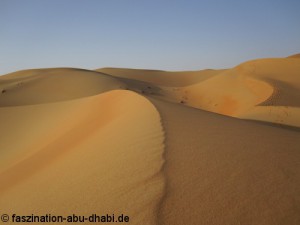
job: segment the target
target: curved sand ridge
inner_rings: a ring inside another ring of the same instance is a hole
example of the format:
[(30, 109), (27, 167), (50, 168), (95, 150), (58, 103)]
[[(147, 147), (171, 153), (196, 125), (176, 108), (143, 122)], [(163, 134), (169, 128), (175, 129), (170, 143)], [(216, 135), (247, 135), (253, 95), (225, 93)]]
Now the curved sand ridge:
[(166, 225), (180, 225), (184, 224), (195, 225), (201, 224), (208, 225), (228, 224), (232, 225), (245, 224), (256, 224), (267, 225), (282, 224), (297, 225), (300, 221), (299, 211), (300, 207), (299, 191), (300, 183), (300, 169), (299, 165), (300, 151), (300, 132), (247, 121), (243, 121), (175, 104), (153, 99), (152, 100), (161, 114), (166, 134), (166, 145), (164, 173), (166, 177), (166, 191), (159, 212), (159, 224)]
[(253, 70), (252, 77), (265, 82), (272, 86), (273, 92), (266, 100), (258, 104), (239, 115), (240, 118), (251, 119), (292, 126), (300, 127), (300, 77), (300, 62), (298, 58), (287, 58), (285, 59), (264, 59), (251, 61), (241, 65), (241, 67), (251, 67)]
[(179, 103), (192, 107), (233, 117), (262, 121), (292, 126), (300, 127), (299, 109), (300, 103), (300, 63), (299, 58), (295, 57), (283, 58), (261, 59), (249, 61), (229, 70), (209, 70), (189, 72), (167, 72), (163, 71), (104, 68), (97, 70), (115, 77), (126, 83), (128, 88), (145, 95), (152, 96), (168, 101)]
[(99, 94), (108, 91), (121, 88), (125, 89), (124, 84), (120, 81), (111, 76), (105, 75), (98, 72), (80, 69), (66, 68), (55, 68), (53, 69), (37, 69), (20, 71), (2, 76), (0, 81), (0, 106), (14, 106), (23, 105), (40, 104), (48, 102), (55, 102), (75, 99)]
[(70, 101), (24, 106), (0, 107), (1, 126), (6, 129), (1, 129), (1, 138), (0, 203), (0, 207), (3, 212), (24, 215), (35, 213), (41, 215), (48, 213), (59, 215), (70, 215), (74, 213), (87, 216), (94, 213), (101, 214), (127, 214), (130, 218), (130, 224), (157, 224), (157, 209), (164, 186), (164, 182), (161, 171), (163, 161), (164, 135), (160, 122), (160, 117), (154, 106), (145, 98), (129, 91), (113, 91), (94, 96)]
[(126, 78), (150, 83), (156, 85), (166, 87), (180, 87), (193, 84), (207, 79), (212, 77), (226, 70), (225, 69), (221, 70), (214, 70), (210, 69), (198, 71), (175, 71), (175, 72), (155, 70), (132, 69), (122, 68), (103, 68), (95, 70), (102, 73), (111, 75), (115, 77), (122, 78)]
[[(285, 58), (283, 59), (262, 59), (250, 61), (242, 64), (232, 69), (221, 72), (211, 77), (196, 83), (182, 87), (161, 87), (162, 90), (161, 99), (179, 103), (196, 108), (229, 116), (240, 118), (257, 120), (292, 126), (300, 127), (299, 107), (300, 105), (300, 62), (298, 58)], [(172, 79), (178, 79), (174, 76)]]
[(232, 69), (199, 83), (182, 88), (178, 91), (177, 98), (182, 103), (189, 106), (225, 115), (237, 117), (243, 112), (265, 100), (272, 94), (273, 90), (269, 84), (249, 77), (245, 72), (238, 71), (237, 69)]

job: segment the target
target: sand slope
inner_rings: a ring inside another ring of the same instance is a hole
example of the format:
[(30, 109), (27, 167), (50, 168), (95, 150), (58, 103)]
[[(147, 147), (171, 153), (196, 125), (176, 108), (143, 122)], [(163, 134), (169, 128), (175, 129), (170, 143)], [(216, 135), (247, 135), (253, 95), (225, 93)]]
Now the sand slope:
[(211, 225), (228, 224), (232, 225), (245, 224), (284, 224), (295, 225), (300, 223), (300, 167), (299, 163), (300, 153), (300, 132), (251, 122), (237, 120), (190, 108), (176, 104), (153, 100), (161, 114), (166, 134), (166, 150), (165, 155), (166, 161), (164, 169), (167, 185), (159, 216), (161, 224), (169, 224), (176, 225), (186, 224), (195, 225), (200, 224)]
[[(248, 119), (253, 119), (294, 126), (300, 126), (300, 122), (296, 115), (299, 113), (300, 93), (300, 63), (299, 59), (289, 58), (287, 59), (265, 59), (247, 62), (202, 82), (175, 90), (175, 93), (171, 93), (172, 97), (185, 104), (193, 107), (230, 116)], [(285, 107), (284, 113), (282, 108)]]
[(131, 224), (156, 224), (156, 217), (157, 205), (162, 194), (164, 184), (161, 172), (164, 135), (161, 127), (159, 114), (149, 101), (133, 92), (125, 91), (113, 91), (91, 97), (71, 101), (28, 106), (4, 107), (0, 108), (1, 123), (5, 129), (1, 129), (1, 165), (0, 178), (1, 182), (0, 193), (0, 207), (2, 212), (24, 215), (33, 213), (40, 214), (53, 213), (51, 214), (66, 215), (76, 213), (81, 215), (113, 213), (117, 215), (122, 213), (131, 217)]
[(110, 76), (92, 71), (79, 69), (65, 68), (56, 68), (54, 69), (41, 69), (20, 71), (2, 76), (0, 82), (0, 106), (6, 106), (36, 104), (48, 102), (54, 102), (75, 99), (88, 96), (95, 95), (111, 90), (118, 89), (125, 85), (118, 80)]
[[(126, 83), (128, 88), (146, 95), (153, 95), (167, 101), (181, 103), (196, 108), (203, 109), (208, 111), (239, 118), (257, 120), (279, 124), (300, 127), (299, 113), (300, 95), (300, 61), (296, 54), (295, 56), (286, 58), (260, 59), (247, 62), (228, 70), (208, 70), (189, 72), (171, 72), (144, 70), (118, 69), (108, 68), (96, 70), (115, 77), (119, 77), (121, 81)], [(136, 82), (131, 86), (130, 82)]]

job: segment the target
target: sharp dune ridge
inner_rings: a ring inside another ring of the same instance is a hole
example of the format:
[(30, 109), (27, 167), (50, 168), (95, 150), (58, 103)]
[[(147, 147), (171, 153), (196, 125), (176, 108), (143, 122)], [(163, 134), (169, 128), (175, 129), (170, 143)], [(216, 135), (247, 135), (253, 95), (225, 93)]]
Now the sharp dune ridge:
[(102, 68), (95, 70), (72, 68), (53, 68), (18, 71), (0, 77), (0, 196), (0, 207), (3, 212), (22, 215), (41, 214), (71, 215), (112, 214), (124, 214), (130, 217), (130, 224), (161, 224), (165, 225), (200, 224), (214, 225), (221, 224), (257, 224), (268, 225), (300, 223), (300, 141), (300, 60), (297, 54), (286, 58), (275, 58), (251, 60), (230, 69), (174, 72), (151, 70), (119, 68)]
[[(125, 214), (131, 216), (133, 224), (157, 224), (156, 217), (154, 216), (164, 183), (161, 172), (164, 134), (160, 123), (159, 114), (149, 101), (132, 92), (115, 90), (107, 93), (75, 100), (17, 107), (5, 107), (1, 109), (1, 117), (8, 124), (13, 123), (13, 119), (20, 117), (24, 114), (39, 118), (39, 124), (35, 120), (28, 126), (31, 130), (26, 140), (22, 139), (22, 143), (14, 143), (1, 146), (1, 150), (9, 147), (15, 152), (2, 152), (2, 166), (0, 176), (2, 185), (0, 191), (0, 206), (9, 213), (28, 214), (34, 213), (41, 214), (49, 213), (63, 215), (71, 215), (75, 213), (79, 215), (91, 215), (95, 213)], [(1, 137), (12, 138), (13, 134), (9, 137), (2, 131)], [(27, 125), (18, 123), (14, 128), (19, 125)], [(27, 123), (28, 120), (19, 122)], [(140, 107), (144, 110), (136, 110)], [(16, 137), (22, 138), (21, 134)], [(11, 113), (15, 113), (12, 118)]]

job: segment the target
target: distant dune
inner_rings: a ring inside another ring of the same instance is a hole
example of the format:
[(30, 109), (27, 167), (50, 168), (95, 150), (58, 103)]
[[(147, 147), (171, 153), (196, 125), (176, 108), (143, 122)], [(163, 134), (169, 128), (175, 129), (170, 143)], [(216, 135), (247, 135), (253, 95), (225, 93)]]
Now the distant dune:
[(286, 58), (257, 59), (243, 63), (231, 69), (170, 72), (166, 71), (118, 68), (105, 68), (94, 70), (67, 68), (34, 69), (14, 72), (0, 77), (0, 205), (1, 213), (25, 215), (37, 214), (70, 215), (75, 214), (88, 216), (92, 214), (124, 214), (130, 217), (129, 224), (200, 225), (229, 225), (248, 224), (273, 225), (277, 224), (300, 225), (300, 58), (297, 54)]
[(1, 76), (0, 88), (3, 94), (0, 98), (0, 106), (5, 106), (38, 104), (62, 101), (76, 99), (84, 97), (96, 95), (108, 91), (122, 88), (122, 82), (121, 82), (113, 77), (107, 75), (92, 71), (80, 69), (64, 68), (56, 68), (54, 69), (37, 69), (21, 71)]
[(211, 70), (193, 71), (173, 72), (154, 70), (129, 69), (116, 68), (104, 68), (98, 69), (96, 71), (111, 75), (120, 78), (130, 79), (152, 83), (156, 85), (168, 87), (180, 87), (197, 83), (212, 77), (217, 74), (226, 70)]
[(289, 58), (300, 58), (300, 53), (296, 54), (293, 55), (287, 57)]

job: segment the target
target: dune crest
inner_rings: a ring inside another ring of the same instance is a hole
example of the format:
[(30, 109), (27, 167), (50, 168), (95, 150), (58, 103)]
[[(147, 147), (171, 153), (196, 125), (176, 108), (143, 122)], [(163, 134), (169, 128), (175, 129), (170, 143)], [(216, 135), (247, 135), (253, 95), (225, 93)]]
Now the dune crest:
[[(208, 70), (189, 72), (171, 72), (147, 70), (112, 68), (105, 68), (96, 70), (112, 76), (127, 84), (127, 88), (131, 89), (142, 94), (153, 96), (171, 102), (175, 102), (196, 108), (229, 116), (246, 119), (256, 120), (291, 126), (300, 127), (300, 124), (297, 119), (287, 118), (282, 119), (281, 110), (271, 110), (272, 107), (282, 106), (286, 107), (287, 114), (292, 115), (297, 115), (298, 111), (300, 95), (300, 64), (297, 57), (290, 57), (286, 58), (276, 58), (252, 60), (241, 64), (231, 69), (223, 70)], [(152, 90), (147, 90), (147, 86), (152, 88)], [(268, 118), (270, 111), (272, 115)]]
[(99, 94), (108, 91), (122, 88), (124, 90), (124, 84), (120, 81), (111, 76), (106, 75), (98, 72), (80, 69), (68, 68), (55, 68), (51, 69), (37, 69), (20, 71), (2, 76), (1, 75), (0, 90), (0, 106), (9, 106), (28, 105), (62, 101), (70, 100)]
[(244, 121), (195, 109), (174, 103), (167, 103), (160, 100), (153, 100), (162, 117), (166, 135), (166, 147), (164, 173), (167, 178), (166, 191), (159, 212), (160, 224), (167, 225), (178, 225), (185, 224), (196, 225), (200, 224), (211, 225), (228, 224), (232, 225), (243, 224), (259, 224), (263, 225), (280, 224), (296, 225), (300, 222), (299, 203), (300, 168), (299, 164), (300, 150), (300, 132), (298, 131), (269, 126), (251, 121)]
[(122, 78), (126, 78), (151, 83), (155, 85), (166, 87), (179, 87), (193, 84), (207, 79), (216, 75), (226, 70), (215, 70), (207, 69), (209, 70), (191, 71), (173, 71), (175, 72), (156, 70), (130, 69), (123, 68), (102, 68), (95, 70), (102, 73), (111, 75), (115, 77)]
[[(163, 162), (164, 134), (160, 122), (160, 117), (154, 106), (145, 98), (129, 91), (112, 91), (103, 94), (71, 101), (28, 106), (8, 107), (0, 107), (0, 116), (2, 124), (5, 120), (7, 131), (1, 130), (1, 165), (0, 178), (1, 182), (0, 193), (0, 206), (3, 211), (23, 215), (34, 213), (39, 214), (50, 213), (60, 215), (70, 215), (74, 213), (86, 215), (95, 213), (102, 214), (124, 214), (129, 216), (132, 224), (157, 224), (156, 213), (159, 201), (163, 191), (164, 183), (161, 171)], [(14, 133), (19, 125), (26, 126), (26, 123), (30, 126), (25, 138), (21, 137), (25, 131)], [(37, 116), (35, 120), (28, 121), (29, 117)], [(20, 140), (21, 142), (12, 142), (12, 140)], [(13, 122), (18, 117), (18, 123)], [(9, 145), (11, 150), (4, 147)]]
[[(189, 106), (229, 116), (247, 119), (252, 119), (286, 125), (300, 127), (299, 120), (294, 119), (298, 114), (300, 94), (300, 64), (298, 59), (292, 58), (283, 59), (277, 58), (275, 59), (262, 59), (250, 61), (242, 64), (232, 69), (220, 73), (215, 76), (192, 85), (178, 88), (164, 88), (166, 97), (164, 98), (173, 102), (177, 102)], [(273, 107), (285, 108), (287, 116), (282, 118), (282, 110), (272, 110)], [(279, 119), (270, 119), (272, 118), (281, 118)], [(257, 109), (260, 113), (256, 113)], [(294, 115), (290, 119), (290, 115)], [(252, 111), (255, 115), (251, 114)]]

